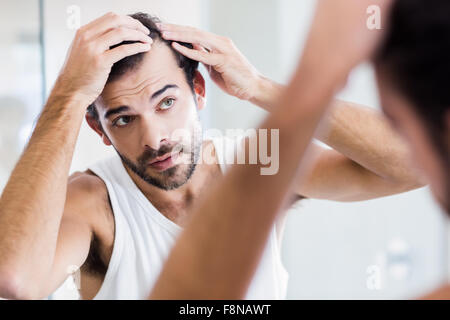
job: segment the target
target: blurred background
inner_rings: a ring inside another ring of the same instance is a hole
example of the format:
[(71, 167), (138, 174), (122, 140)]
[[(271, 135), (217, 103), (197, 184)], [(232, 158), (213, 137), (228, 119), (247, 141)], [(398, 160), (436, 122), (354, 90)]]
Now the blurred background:
[[(51, 0), (0, 0), (0, 147), (0, 192), (4, 186), (31, 133), (34, 124), (58, 74), (77, 28), (109, 11), (120, 13), (146, 12), (157, 15), (164, 21), (193, 26), (230, 37), (247, 58), (265, 75), (281, 83), (287, 82), (301, 52), (313, 13), (316, 0), (129, 0), (125, 1)], [(428, 187), (412, 192), (376, 200), (346, 204), (328, 201), (306, 200), (298, 203), (290, 210), (282, 250), (283, 262), (290, 275), (288, 299), (397, 299), (417, 297), (448, 278), (448, 245), (447, 223), (439, 209), (433, 202)], [(253, 128), (266, 116), (264, 111), (250, 104), (226, 95), (207, 80), (207, 107), (200, 113), (204, 128)], [(379, 105), (372, 68), (366, 64), (352, 72), (347, 87), (339, 94), (340, 98), (379, 109)], [(109, 155), (113, 150), (103, 145), (97, 135), (84, 122), (75, 152), (71, 171), (83, 170), (90, 164)], [(78, 298), (70, 279), (50, 298)]]

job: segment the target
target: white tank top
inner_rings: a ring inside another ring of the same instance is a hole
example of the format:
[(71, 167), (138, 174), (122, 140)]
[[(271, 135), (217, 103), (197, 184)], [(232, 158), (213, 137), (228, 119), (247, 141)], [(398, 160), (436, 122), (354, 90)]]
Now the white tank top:
[[(115, 235), (112, 253), (107, 271), (102, 286), (94, 299), (147, 299), (155, 283), (167, 257), (182, 228), (167, 218), (154, 207), (135, 184), (125, 169), (119, 156), (117, 154), (89, 167), (92, 171), (104, 181), (108, 190), (115, 221)], [(286, 295), (288, 275), (282, 264), (275, 225), (271, 232), (260, 263), (246, 295), (246, 299), (285, 299)], [(212, 138), (218, 159), (223, 159), (227, 150), (223, 151), (223, 140)], [(225, 169), (224, 161), (219, 161), (223, 173)]]

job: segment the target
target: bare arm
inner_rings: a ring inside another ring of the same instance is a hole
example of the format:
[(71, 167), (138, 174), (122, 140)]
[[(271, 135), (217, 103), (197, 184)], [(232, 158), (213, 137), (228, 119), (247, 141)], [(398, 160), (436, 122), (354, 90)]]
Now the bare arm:
[(450, 286), (449, 284), (445, 284), (447, 285), (442, 286), (431, 292), (419, 298), (422, 300), (450, 300)]
[(371, 199), (408, 191), (423, 186), (420, 177), (411, 165), (409, 152), (406, 145), (399, 135), (392, 129), (382, 114), (373, 109), (342, 101), (335, 102), (324, 122), (324, 129), (315, 136), (321, 141), (334, 149), (329, 150), (316, 145), (314, 149), (316, 161), (306, 181), (298, 187), (297, 192), (308, 197), (341, 201), (357, 201)]
[[(310, 198), (323, 199), (339, 201), (358, 201), (371, 199), (403, 192), (424, 186), (423, 182), (411, 165), (408, 149), (405, 143), (397, 133), (392, 129), (387, 120), (380, 112), (364, 106), (335, 99), (321, 126), (323, 129), (318, 131), (315, 137), (333, 149), (327, 149), (315, 144), (311, 149), (313, 165), (305, 180), (298, 183), (296, 190), (298, 194)], [(275, 100), (283, 90), (283, 86), (261, 76), (257, 81), (256, 90), (249, 101), (273, 113), (275, 109)]]
[[(299, 179), (303, 168), (300, 164), (316, 128), (334, 93), (340, 86), (349, 70), (362, 59), (369, 55), (379, 36), (377, 33), (367, 34), (360, 18), (367, 6), (367, 1), (347, 1), (325, 0), (320, 3), (305, 52), (299, 67), (286, 91), (279, 101), (277, 110), (270, 115), (260, 128), (280, 130), (279, 154), (280, 170), (276, 175), (265, 176), (260, 174), (261, 165), (234, 165), (220, 184), (213, 188), (205, 200), (195, 211), (191, 220), (178, 240), (158, 280), (150, 297), (159, 299), (170, 298), (198, 299), (243, 298), (255, 270), (264, 247), (265, 242), (276, 217), (285, 205), (296, 179)], [(362, 48), (353, 48), (352, 55), (345, 54), (353, 37), (364, 36), (366, 43)], [(348, 57), (346, 63), (337, 63), (328, 55), (331, 47), (334, 55)], [(349, 16), (349, 19), (328, 19), (330, 12)], [(318, 75), (326, 69), (328, 73), (327, 79), (322, 79)]]
[[(88, 105), (93, 102), (102, 91), (112, 64), (125, 56), (149, 50), (148, 31), (137, 21), (128, 17), (107, 14), (84, 27), (78, 31), (62, 71), (42, 112), (32, 136), (23, 154), (17, 164), (0, 198), (0, 296), (16, 298), (40, 297), (55, 271), (54, 266), (63, 266), (54, 258), (74, 255), (73, 263), (80, 263), (90, 247), (85, 242), (89, 242), (90, 230), (86, 223), (78, 221), (70, 214), (63, 218), (66, 202), (68, 174), (78, 133)], [(146, 43), (132, 44), (109, 50), (110, 46), (126, 39), (139, 40)], [(78, 241), (71, 233), (73, 229), (80, 231), (80, 246), (69, 244), (64, 240)], [(58, 248), (66, 248), (68, 254), (56, 254)], [(59, 276), (67, 274), (65, 268), (57, 270)], [(78, 249), (71, 253), (70, 249)]]
[[(323, 130), (319, 130), (315, 137), (332, 148), (331, 150), (313, 144), (311, 151), (314, 163), (306, 178), (298, 182), (294, 192), (305, 197), (341, 201), (354, 201), (365, 200), (407, 191), (424, 185), (410, 165), (409, 155), (405, 144), (380, 113), (369, 108), (343, 101), (334, 100), (333, 105), (324, 119)], [(165, 38), (197, 43), (193, 51), (184, 47), (174, 47), (183, 54), (206, 65), (214, 82), (228, 94), (251, 102), (270, 112), (276, 112), (279, 105), (280, 95), (284, 92), (285, 87), (259, 74), (229, 39), (193, 28), (167, 24), (161, 26)]]
[(201, 204), (192, 217), (171, 253), (168, 261), (150, 297), (154, 299), (231, 299), (243, 297), (250, 280), (264, 247), (265, 240), (272, 226), (277, 213), (284, 207), (287, 195), (291, 192), (293, 179), (298, 173), (300, 160), (304, 154), (320, 117), (333, 93), (332, 83), (324, 88), (317, 86), (317, 80), (305, 82), (296, 77), (293, 88), (288, 91), (287, 96), (296, 100), (281, 100), (279, 112), (274, 113), (262, 124), (261, 129), (279, 129), (279, 157), (280, 161), (279, 172), (274, 175), (261, 175), (260, 170), (263, 165), (235, 165), (217, 187), (213, 189), (206, 201)]
[(23, 292), (25, 286), (33, 285), (32, 296), (40, 283), (39, 279), (47, 277), (53, 261), (58, 233), (64, 207), (67, 185), (67, 177), (78, 132), (83, 118), (79, 102), (53, 97), (48, 102), (42, 113), (35, 130), (22, 156), (13, 172), (0, 200), (0, 235), (0, 258), (1, 263), (0, 274), (3, 281), (11, 281), (15, 291)]

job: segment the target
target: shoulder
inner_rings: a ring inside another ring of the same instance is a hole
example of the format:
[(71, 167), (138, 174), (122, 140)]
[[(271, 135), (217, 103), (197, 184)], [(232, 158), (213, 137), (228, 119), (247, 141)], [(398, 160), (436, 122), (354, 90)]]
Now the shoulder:
[[(83, 275), (84, 279), (90, 279), (89, 276), (94, 276), (95, 279), (103, 277), (106, 273), (111, 256), (114, 242), (114, 234), (115, 226), (114, 217), (109, 198), (107, 188), (103, 180), (97, 176), (92, 171), (88, 170), (84, 172), (76, 172), (69, 177), (65, 216), (69, 220), (73, 217), (79, 222), (88, 224), (91, 231), (91, 235), (89, 252), (81, 270)], [(86, 295), (86, 292), (82, 291), (82, 295)], [(97, 280), (91, 280), (96, 283)]]
[(445, 285), (430, 293), (422, 297), (421, 298), (421, 299), (428, 300), (446, 300), (450, 299), (450, 285), (448, 284)]
[(85, 170), (87, 171), (80, 172), (78, 171), (69, 176), (68, 181), (68, 185), (73, 185), (84, 190), (89, 189), (92, 191), (96, 188), (100, 187), (104, 187), (106, 190), (106, 187), (102, 179), (100, 178), (96, 175), (90, 170)]
[(84, 172), (76, 172), (69, 177), (66, 205), (65, 207), (64, 218), (70, 220), (74, 219), (79, 222), (88, 224), (95, 238), (103, 245), (109, 246), (113, 243), (114, 237), (114, 231), (115, 227), (114, 216), (109, 197), (107, 188), (103, 180), (97, 176), (92, 171), (88, 170)]
[(92, 171), (88, 170), (83, 172), (76, 172), (71, 175), (68, 180), (68, 188), (67, 192), (68, 200), (82, 200), (83, 203), (94, 201), (107, 195), (107, 189), (105, 184), (102, 179), (96, 176)]
[(88, 170), (83, 172), (76, 172), (70, 176), (68, 180), (65, 210), (65, 215), (76, 215), (90, 220), (95, 219), (97, 215), (92, 213), (109, 213), (110, 210), (108, 192), (105, 184), (102, 179), (96, 176), (92, 171)]

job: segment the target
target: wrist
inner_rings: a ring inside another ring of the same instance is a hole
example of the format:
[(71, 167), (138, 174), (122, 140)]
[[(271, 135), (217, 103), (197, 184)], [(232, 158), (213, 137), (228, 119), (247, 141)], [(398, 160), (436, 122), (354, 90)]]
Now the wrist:
[(80, 128), (85, 115), (87, 106), (85, 100), (81, 97), (70, 95), (61, 95), (52, 91), (40, 115), (34, 131), (39, 133), (50, 132), (63, 132), (63, 135), (67, 135), (70, 132), (78, 132), (79, 128)]
[(57, 80), (47, 100), (47, 104), (51, 104), (52, 102), (56, 101), (60, 104), (66, 105), (70, 105), (74, 108), (81, 109), (79, 110), (85, 111), (89, 105), (93, 102), (93, 99), (82, 92), (73, 88), (69, 88), (60, 83), (59, 80)]
[(45, 107), (46, 108), (69, 109), (77, 113), (84, 114), (89, 105), (92, 103), (88, 97), (84, 94), (80, 92), (76, 91), (68, 90), (62, 90), (62, 88), (58, 88), (55, 86), (48, 97)]
[(46, 108), (52, 106), (56, 106), (59, 108), (69, 108), (72, 110), (82, 113), (84, 113), (90, 104), (87, 99), (83, 95), (75, 93), (67, 94), (61, 94), (52, 92), (49, 96), (46, 103)]
[(283, 88), (283, 86), (278, 84), (271, 80), (261, 75), (259, 75), (255, 82), (254, 88), (252, 94), (248, 100), (252, 103), (261, 107), (270, 112), (272, 111), (275, 104), (278, 100), (279, 95)]

